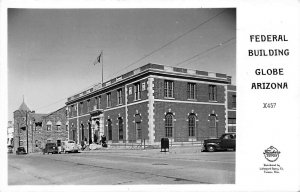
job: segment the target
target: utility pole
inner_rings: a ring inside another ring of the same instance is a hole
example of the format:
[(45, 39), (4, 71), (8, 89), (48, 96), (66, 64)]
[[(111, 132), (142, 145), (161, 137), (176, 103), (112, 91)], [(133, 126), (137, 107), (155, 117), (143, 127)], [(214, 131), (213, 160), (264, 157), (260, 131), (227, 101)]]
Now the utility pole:
[(19, 122), (17, 123), (18, 127), (18, 138), (19, 136), (18, 143), (18, 147), (20, 147), (20, 131)]
[(29, 132), (28, 134), (29, 130), (28, 132), (28, 111), (26, 111), (26, 128), (27, 142), (27, 154), (29, 154), (28, 148), (29, 150), (28, 136)]

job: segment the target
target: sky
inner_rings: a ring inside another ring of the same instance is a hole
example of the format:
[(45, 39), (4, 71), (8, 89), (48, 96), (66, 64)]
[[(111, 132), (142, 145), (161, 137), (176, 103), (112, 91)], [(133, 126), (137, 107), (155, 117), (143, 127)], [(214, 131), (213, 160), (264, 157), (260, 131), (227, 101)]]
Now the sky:
[(102, 49), (103, 50), (104, 82), (148, 63), (152, 63), (222, 73), (232, 76), (232, 84), (235, 84), (236, 74), (236, 9), (214, 9), (8, 9), (8, 120), (13, 120), (13, 111), (17, 110), (21, 104), (24, 96), (25, 102), (29, 108), (37, 113), (48, 113), (56, 110), (65, 105), (67, 98), (80, 92), (94, 84), (101, 82), (102, 76), (100, 64), (93, 64)]

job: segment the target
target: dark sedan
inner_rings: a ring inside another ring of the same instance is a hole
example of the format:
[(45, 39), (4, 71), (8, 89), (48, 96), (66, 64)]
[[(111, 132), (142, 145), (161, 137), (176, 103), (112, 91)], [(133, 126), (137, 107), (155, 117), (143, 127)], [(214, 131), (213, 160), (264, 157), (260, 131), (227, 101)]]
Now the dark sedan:
[(23, 147), (18, 147), (16, 153), (18, 155), (23, 154), (27, 154), (25, 148)]
[(202, 151), (206, 151), (213, 152), (219, 150), (226, 150), (231, 149), (235, 151), (236, 147), (236, 134), (234, 133), (224, 133), (220, 138), (214, 139), (210, 139), (204, 140), (203, 148)]
[(56, 144), (57, 143), (46, 143), (45, 148), (43, 152), (43, 154), (48, 153), (46, 154), (53, 153), (51, 154), (58, 153), (58, 148)]

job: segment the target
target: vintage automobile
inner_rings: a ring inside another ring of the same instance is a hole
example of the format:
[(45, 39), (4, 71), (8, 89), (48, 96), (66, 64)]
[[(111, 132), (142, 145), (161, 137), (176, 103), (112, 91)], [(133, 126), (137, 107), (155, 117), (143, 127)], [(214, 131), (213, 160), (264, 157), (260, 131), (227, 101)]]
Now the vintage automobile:
[(13, 153), (13, 146), (11, 145), (6, 146), (8, 147), (8, 153)]
[(79, 149), (78, 145), (74, 142), (76, 141), (70, 140), (68, 141), (63, 141), (62, 144), (62, 152), (66, 153), (69, 152), (67, 153), (72, 152), (76, 152), (76, 154), (79, 150)]
[(16, 151), (17, 156), (18, 155), (23, 154), (27, 154), (25, 148), (23, 147), (18, 147)]
[(213, 151), (222, 150), (226, 150), (231, 149), (235, 151), (236, 147), (236, 133), (224, 133), (220, 138), (214, 139), (208, 139), (204, 140), (202, 151), (215, 152)]
[(56, 144), (57, 143), (46, 143), (45, 148), (43, 152), (43, 154), (48, 153), (46, 154), (52, 153), (53, 154), (57, 154), (58, 152), (58, 148)]

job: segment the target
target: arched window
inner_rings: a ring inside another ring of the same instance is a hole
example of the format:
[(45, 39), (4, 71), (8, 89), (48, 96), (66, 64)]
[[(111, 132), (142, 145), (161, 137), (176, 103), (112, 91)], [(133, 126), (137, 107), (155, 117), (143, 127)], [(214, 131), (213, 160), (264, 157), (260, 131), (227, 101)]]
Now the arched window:
[(217, 120), (216, 115), (212, 114), (209, 116), (209, 137), (213, 137), (214, 138), (218, 137), (217, 134)]
[(46, 127), (47, 131), (51, 131), (52, 127), (52, 122), (50, 121), (48, 121), (46, 125)]
[(112, 123), (111, 119), (109, 119), (107, 120), (108, 126), (108, 140), (112, 140)]
[(123, 120), (120, 116), (118, 119), (119, 131), (119, 140), (123, 140)]
[(82, 132), (81, 137), (82, 135), (81, 139), (84, 140), (85, 139), (84, 132), (84, 126), (85, 125), (81, 124), (81, 134)]
[(59, 120), (56, 124), (56, 129), (57, 131), (61, 131), (61, 124), (62, 124)]
[(72, 133), (71, 131), (73, 142), (74, 140), (77, 144), (77, 139), (76, 134), (77, 136), (76, 130), (74, 126), (74, 124), (72, 124), (71, 127)]
[(188, 122), (189, 136), (191, 137), (195, 136), (196, 122), (196, 118), (195, 114), (190, 114), (188, 117)]
[(136, 114), (135, 117), (135, 122), (136, 136), (137, 139), (142, 139), (143, 135), (142, 134), (141, 119), (141, 116), (138, 114)]
[(168, 113), (167, 115), (166, 113), (165, 120), (165, 136), (168, 137), (173, 137), (173, 115), (172, 113)]

